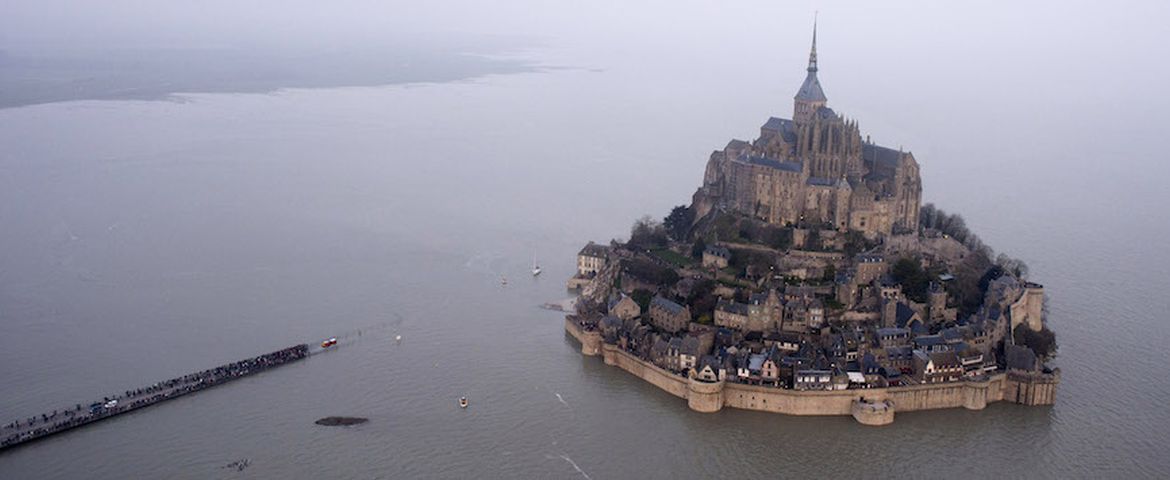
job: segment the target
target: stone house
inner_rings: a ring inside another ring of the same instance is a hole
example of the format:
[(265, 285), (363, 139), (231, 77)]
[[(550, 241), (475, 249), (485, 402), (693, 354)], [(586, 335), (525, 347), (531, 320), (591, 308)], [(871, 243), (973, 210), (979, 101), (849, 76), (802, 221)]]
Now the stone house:
[(731, 256), (731, 252), (726, 248), (722, 246), (713, 245), (707, 247), (702, 254), (702, 266), (705, 268), (711, 268), (720, 269), (728, 267)]
[(722, 362), (716, 357), (712, 355), (703, 355), (697, 366), (692, 370), (694, 378), (707, 382), (716, 382), (726, 378), (726, 373), (723, 369)]
[(760, 369), (760, 375), (761, 381), (777, 385), (780, 376), (779, 365), (781, 360), (781, 356), (778, 350), (772, 348), (768, 353)]
[(632, 298), (626, 295), (622, 295), (609, 303), (609, 314), (624, 320), (635, 318), (641, 315), (641, 308)]
[(836, 275), (834, 283), (834, 298), (847, 309), (853, 308), (856, 304), (858, 300), (859, 292), (858, 284), (855, 280), (855, 273), (848, 271), (841, 271)]
[(652, 297), (649, 307), (649, 315), (651, 320), (651, 324), (666, 332), (675, 333), (686, 330), (687, 327), (691, 320), (691, 314), (688, 308), (659, 296)]
[(879, 346), (883, 348), (905, 346), (909, 344), (911, 337), (910, 329), (894, 327), (884, 327), (876, 329), (876, 336)]
[(622, 321), (617, 317), (612, 315), (604, 316), (599, 324), (599, 329), (605, 342), (612, 344), (616, 344), (622, 330)]
[(749, 331), (756, 331), (761, 332), (774, 330), (782, 323), (784, 309), (780, 297), (774, 289), (764, 293), (757, 293), (750, 296), (747, 308), (747, 320), (745, 329)]
[(578, 275), (587, 277), (594, 275), (602, 269), (606, 265), (609, 251), (608, 247), (590, 242), (578, 253), (577, 261)]
[(739, 330), (745, 330), (748, 322), (748, 316), (749, 312), (748, 305), (726, 300), (720, 298), (714, 310), (714, 322), (716, 326)]
[(751, 376), (751, 372), (749, 367), (750, 361), (749, 355), (746, 353), (741, 353), (734, 356), (733, 359), (737, 380), (744, 383), (748, 382)]
[(661, 368), (669, 370), (677, 370), (673, 368), (674, 361), (670, 356), (670, 347), (669, 342), (659, 336), (654, 342), (650, 350), (649, 360), (653, 364)]
[(941, 335), (920, 335), (913, 339), (915, 350), (920, 350), (927, 353), (933, 353), (949, 351), (953, 350), (953, 346), (945, 341)]
[(908, 346), (902, 347), (892, 347), (884, 349), (885, 362), (888, 367), (901, 372), (911, 372), (913, 369), (913, 354), (914, 350)]
[(921, 383), (935, 383), (957, 381), (962, 377), (964, 372), (963, 367), (957, 355), (952, 351), (928, 353), (920, 350), (914, 350), (914, 370), (915, 380)]
[(966, 348), (956, 353), (964, 372), (964, 376), (969, 377), (976, 377), (985, 374), (984, 368), (985, 364), (983, 352), (973, 348)]
[(689, 369), (695, 367), (700, 356), (703, 352), (700, 351), (700, 342), (698, 338), (694, 336), (687, 336), (682, 339), (679, 350), (679, 368), (683, 370)]
[(794, 374), (793, 386), (797, 390), (830, 390), (832, 387), (832, 372), (828, 370), (808, 369), (797, 369)]
[(868, 285), (885, 275), (888, 269), (888, 265), (881, 255), (867, 254), (860, 254), (855, 257), (855, 262), (854, 269), (856, 273), (855, 278), (856, 283), (862, 285)]
[(797, 299), (789, 301), (785, 306), (784, 321), (781, 328), (786, 331), (801, 332), (805, 332), (809, 329), (819, 329), (825, 325), (825, 317), (823, 304), (818, 298), (802, 297)]
[(667, 355), (669, 360), (668, 361), (669, 370), (676, 371), (682, 371), (679, 362), (682, 341), (682, 337), (671, 337), (668, 343)]

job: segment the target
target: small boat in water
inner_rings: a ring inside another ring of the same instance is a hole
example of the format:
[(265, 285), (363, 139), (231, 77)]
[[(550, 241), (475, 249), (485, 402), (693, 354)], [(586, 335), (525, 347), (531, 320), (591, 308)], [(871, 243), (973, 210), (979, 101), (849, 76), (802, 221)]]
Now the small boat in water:
[(322, 348), (327, 348), (335, 346), (337, 344), (337, 340), (334, 336), (320, 343)]
[(461, 397), (459, 401), (459, 404), (461, 408), (467, 408), (468, 406), (468, 401), (466, 397)]
[(533, 276), (538, 276), (542, 273), (541, 267), (537, 264), (538, 265), (534, 265), (534, 267), (532, 271)]
[(508, 282), (507, 283), (507, 278), (504, 276), (502, 276), (501, 279), (501, 284), (506, 286)]

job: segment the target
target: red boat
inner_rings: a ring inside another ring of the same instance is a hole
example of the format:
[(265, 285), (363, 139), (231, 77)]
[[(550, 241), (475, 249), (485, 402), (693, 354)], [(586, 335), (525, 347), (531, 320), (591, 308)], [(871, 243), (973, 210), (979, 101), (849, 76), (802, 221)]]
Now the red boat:
[(322, 342), (321, 345), (323, 348), (327, 348), (335, 346), (337, 344), (337, 340), (334, 336)]

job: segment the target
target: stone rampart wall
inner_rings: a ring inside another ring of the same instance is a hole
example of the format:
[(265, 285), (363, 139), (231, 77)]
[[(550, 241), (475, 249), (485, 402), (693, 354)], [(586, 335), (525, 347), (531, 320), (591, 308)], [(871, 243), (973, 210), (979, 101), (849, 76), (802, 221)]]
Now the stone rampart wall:
[[(1043, 382), (1032, 379), (1009, 379), (1007, 374), (996, 374), (980, 381), (966, 381), (884, 388), (831, 391), (800, 391), (724, 382), (710, 383), (699, 382), (667, 371), (618, 348), (614, 345), (602, 343), (599, 349), (605, 363), (622, 369), (677, 397), (687, 399), (689, 407), (704, 412), (714, 412), (726, 407), (794, 415), (855, 415), (855, 404), (863, 399), (870, 402), (888, 401), (891, 411), (887, 414), (892, 418), (894, 410), (901, 412), (950, 408), (983, 409), (987, 404), (999, 401), (1035, 405), (1052, 404), (1059, 377), (1053, 381)], [(566, 321), (566, 330), (576, 338), (591, 341), (596, 332), (583, 332), (574, 322)]]
[(638, 377), (667, 392), (680, 398), (687, 398), (688, 379), (684, 377), (669, 372), (624, 351), (612, 344), (603, 344), (602, 353), (606, 363), (617, 367)]

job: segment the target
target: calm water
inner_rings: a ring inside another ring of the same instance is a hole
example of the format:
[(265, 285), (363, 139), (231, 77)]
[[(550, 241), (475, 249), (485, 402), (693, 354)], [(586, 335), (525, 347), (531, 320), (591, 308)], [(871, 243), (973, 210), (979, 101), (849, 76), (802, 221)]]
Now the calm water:
[[(1149, 124), (1124, 129), (1061, 113), (1112, 114), (1112, 103), (1047, 100), (1050, 113), (1003, 118), (976, 97), (969, 117), (937, 121), (948, 109), (924, 99), (917, 115), (887, 110), (882, 95), (906, 95), (905, 87), (879, 81), (865, 89), (822, 67), (832, 105), (856, 115), (877, 140), (912, 143), (924, 171), (927, 199), (963, 214), (990, 245), (1029, 261), (1034, 279), (1048, 286), (1064, 381), (1053, 409), (996, 404), (981, 413), (958, 410), (901, 414), (890, 428), (865, 428), (848, 418), (797, 418), (730, 410), (711, 415), (692, 413), (684, 402), (578, 353), (578, 345), (562, 332), (561, 316), (535, 307), (566, 296), (563, 287), (581, 243), (623, 236), (634, 218), (686, 202), (701, 178), (707, 153), (733, 137), (750, 137), (769, 114), (786, 116), (802, 67), (796, 51), (759, 78), (736, 78), (679, 66), (649, 75), (640, 63), (582, 61), (574, 68), (420, 85), (184, 96), (184, 101), (79, 101), (0, 110), (0, 410), (0, 419), (29, 415), (305, 341), (343, 334), (344, 347), (300, 363), (1, 454), (0, 478), (675, 478), (768, 476), (1155, 477), (1170, 471), (1170, 418), (1163, 403), (1170, 393), (1161, 353), (1167, 338), (1167, 170)], [(312, 421), (328, 415), (369, 416), (370, 423), (350, 428), (323, 428)], [(244, 457), (252, 463), (243, 473), (220, 467)], [(546, 270), (538, 279), (527, 274), (534, 256)], [(471, 398), (471, 409), (456, 407), (460, 395)]]

